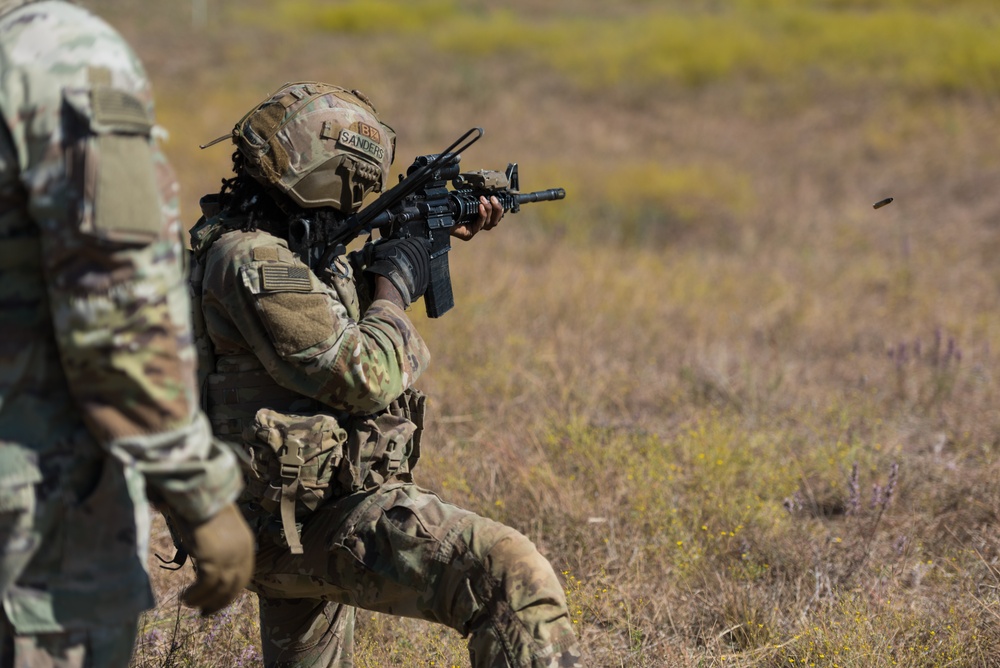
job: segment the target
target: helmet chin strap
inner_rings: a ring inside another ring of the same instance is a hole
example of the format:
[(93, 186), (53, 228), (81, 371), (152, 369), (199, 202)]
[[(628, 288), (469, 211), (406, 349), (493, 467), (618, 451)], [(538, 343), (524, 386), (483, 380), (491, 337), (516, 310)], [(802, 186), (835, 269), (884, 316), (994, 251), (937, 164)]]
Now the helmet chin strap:
[(344, 217), (338, 212), (330, 208), (316, 209), (310, 216), (301, 214), (290, 217), (285, 237), (289, 245), (289, 249), (295, 253), (313, 270), (317, 272), (321, 269), (320, 264), (327, 251), (331, 232), (336, 229), (337, 223)]
[(305, 217), (292, 220), (288, 225), (287, 232), (287, 239), (290, 250), (295, 253), (308, 264), (313, 265), (310, 261), (316, 241), (315, 236), (315, 225), (313, 221)]

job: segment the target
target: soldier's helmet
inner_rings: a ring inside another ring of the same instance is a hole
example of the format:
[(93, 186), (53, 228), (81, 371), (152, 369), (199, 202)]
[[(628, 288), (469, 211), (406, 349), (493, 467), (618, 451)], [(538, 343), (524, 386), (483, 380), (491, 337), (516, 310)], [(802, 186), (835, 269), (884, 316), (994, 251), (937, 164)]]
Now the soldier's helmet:
[(395, 134), (392, 128), (380, 121), (372, 104), (362, 93), (319, 82), (287, 83), (247, 113), (233, 129), (233, 140), (243, 157), (246, 171), (266, 188), (276, 189), (304, 208), (328, 206), (349, 214), (359, 210), (366, 195), (384, 190), (387, 184), (395, 147)]

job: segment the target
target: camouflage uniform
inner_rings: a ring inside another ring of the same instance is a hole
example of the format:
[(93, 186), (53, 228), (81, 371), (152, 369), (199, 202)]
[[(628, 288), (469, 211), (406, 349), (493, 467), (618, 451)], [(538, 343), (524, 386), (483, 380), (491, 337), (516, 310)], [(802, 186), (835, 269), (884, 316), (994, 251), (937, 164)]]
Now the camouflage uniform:
[(429, 350), (403, 311), (388, 300), (377, 300), (362, 313), (350, 264), (339, 258), (324, 282), (288, 248), (286, 240), (262, 230), (249, 231), (245, 219), (218, 212), (203, 201), (206, 215), (191, 233), (196, 260), (192, 275), (204, 324), (204, 347), (214, 371), (205, 380), (207, 411), (215, 433), (245, 447), (251, 464), (241, 505), (258, 538), (257, 568), (251, 588), (259, 594), (265, 666), (352, 666), (354, 607), (439, 622), (468, 635), (472, 666), (573, 666), (579, 658), (562, 588), (549, 563), (526, 537), (510, 528), (444, 502), (413, 484), (410, 472), (418, 457), (423, 416), (422, 397), (409, 388), (429, 363)]
[(183, 254), (173, 174), (153, 139), (152, 100), (148, 81), (135, 55), (112, 28), (77, 6), (59, 1), (0, 0), (0, 299), (0, 596), (0, 665), (128, 665), (138, 614), (154, 604), (146, 570), (149, 524), (148, 495), (192, 523), (206, 520), (238, 495), (242, 485), (233, 454), (212, 440), (208, 423), (198, 407), (188, 295), (182, 265)]

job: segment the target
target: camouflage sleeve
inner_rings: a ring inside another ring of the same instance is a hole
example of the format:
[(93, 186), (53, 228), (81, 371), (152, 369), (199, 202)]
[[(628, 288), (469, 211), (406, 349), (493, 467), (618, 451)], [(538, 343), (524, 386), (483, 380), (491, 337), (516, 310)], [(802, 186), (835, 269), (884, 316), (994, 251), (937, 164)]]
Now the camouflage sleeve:
[[(302, 350), (286, 354), (282, 364), (274, 367), (274, 377), (281, 385), (294, 389), (336, 408), (355, 413), (373, 413), (384, 409), (414, 383), (429, 363), (431, 355), (424, 342), (402, 309), (385, 299), (375, 302), (358, 322), (342, 316), (340, 308), (327, 308), (328, 316), (319, 316), (311, 329), (318, 335), (327, 334), (323, 340)], [(284, 339), (288, 330), (279, 323), (269, 323), (276, 340)]]
[(338, 291), (324, 284), (302, 263), (284, 248), (270, 247), (235, 254), (249, 260), (234, 267), (215, 267), (214, 271), (225, 271), (234, 285), (227, 289), (227, 282), (211, 277), (212, 265), (207, 268), (206, 285), (219, 287), (213, 298), (225, 302), (228, 317), (274, 379), (282, 386), (341, 410), (356, 413), (372, 413), (383, 409), (415, 381), (429, 363), (431, 353), (405, 313), (392, 303), (384, 300), (376, 301), (358, 321), (354, 319)]
[(0, 60), (0, 103), (19, 161), (20, 178), (28, 197), (28, 210), (38, 226), (54, 334), (66, 379), (85, 424), (98, 443), (123, 460), (138, 467), (159, 499), (192, 521), (207, 518), (237, 495), (241, 483), (232, 453), (212, 440), (204, 417), (197, 408), (189, 303), (184, 275), (175, 179), (153, 136), (152, 95), (140, 63), (115, 30), (77, 6), (44, 2), (26, 6), (10, 17)]

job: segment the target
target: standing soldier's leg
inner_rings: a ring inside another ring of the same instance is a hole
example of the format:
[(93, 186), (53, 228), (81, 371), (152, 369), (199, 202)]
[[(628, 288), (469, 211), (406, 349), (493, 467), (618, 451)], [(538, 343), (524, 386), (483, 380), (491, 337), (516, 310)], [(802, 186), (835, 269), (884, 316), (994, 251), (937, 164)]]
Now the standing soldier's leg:
[(355, 609), (349, 606), (317, 599), (278, 599), (259, 596), (261, 638), (265, 668), (351, 668), (353, 664), (353, 652)]
[(0, 597), (4, 596), (8, 587), (14, 583), (24, 570), (37, 550), (41, 537), (35, 529), (34, 524), (35, 496), (33, 485), (4, 486), (0, 483)]
[(311, 596), (323, 597), (382, 613), (419, 618), (445, 624), (468, 636), (470, 655), (474, 668), (513, 666), (543, 668), (577, 666), (579, 655), (562, 588), (550, 564), (524, 535), (506, 526), (441, 501), (437, 496), (408, 484), (384, 488), (366, 495), (356, 495), (314, 512), (303, 531), (304, 554), (296, 556), (284, 551), (259, 572), (254, 584), (264, 595), (308, 589)]
[(113, 668), (126, 668), (130, 662), (138, 623), (126, 623), (118, 626), (60, 633), (16, 636), (10, 623), (4, 617), (0, 631), (0, 665), (5, 667), (40, 666), (55, 668), (87, 668), (94, 666)]

